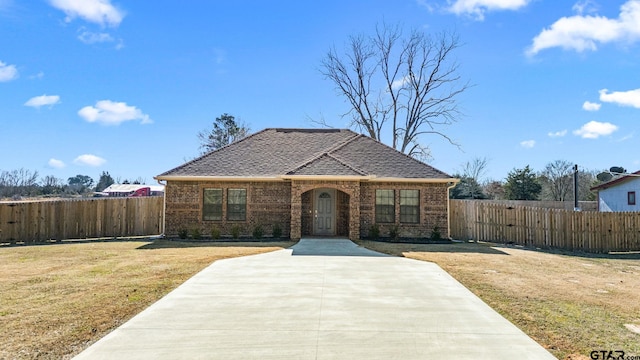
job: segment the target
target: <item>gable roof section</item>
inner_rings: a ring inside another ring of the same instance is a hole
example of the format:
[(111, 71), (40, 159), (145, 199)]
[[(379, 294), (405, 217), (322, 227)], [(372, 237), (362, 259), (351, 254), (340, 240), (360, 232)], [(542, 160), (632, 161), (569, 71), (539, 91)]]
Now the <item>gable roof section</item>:
[(344, 129), (270, 129), (263, 130), (241, 140), (202, 156), (157, 176), (158, 180), (198, 178), (273, 178), (345, 176), (343, 177), (430, 179), (454, 181), (451, 176), (366, 136)]
[(636, 172), (629, 174), (620, 176), (612, 179), (607, 182), (600, 184), (591, 188), (591, 190), (601, 190), (616, 186), (622, 183), (636, 179), (640, 176), (640, 171), (636, 171)]

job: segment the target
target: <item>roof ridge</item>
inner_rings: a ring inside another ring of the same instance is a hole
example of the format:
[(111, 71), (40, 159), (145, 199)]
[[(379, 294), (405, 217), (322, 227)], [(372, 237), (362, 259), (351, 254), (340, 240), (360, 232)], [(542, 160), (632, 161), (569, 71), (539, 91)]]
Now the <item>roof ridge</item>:
[[(304, 160), (301, 164), (286, 172), (286, 174), (290, 174), (310, 164), (325, 155), (329, 155), (329, 153), (336, 150), (345, 145), (349, 142), (360, 136), (360, 134), (355, 133), (348, 129), (344, 129), (354, 134), (341, 143), (339, 143), (333, 147), (323, 150), (319, 153), (312, 156), (306, 160)], [(357, 172), (355, 169), (351, 169)]]
[(239, 140), (233, 142), (224, 146), (208, 152), (196, 157), (189, 161), (170, 170), (166, 171), (158, 176), (162, 176), (169, 173), (183, 168), (203, 158), (227, 148), (233, 145), (235, 145), (264, 132), (274, 129), (270, 128), (265, 128), (265, 129), (249, 135)]
[(369, 175), (365, 172), (351, 165), (332, 154), (331, 153), (327, 153), (326, 155), (331, 158), (337, 161), (343, 165), (358, 173), (359, 173), (364, 176), (365, 176)]

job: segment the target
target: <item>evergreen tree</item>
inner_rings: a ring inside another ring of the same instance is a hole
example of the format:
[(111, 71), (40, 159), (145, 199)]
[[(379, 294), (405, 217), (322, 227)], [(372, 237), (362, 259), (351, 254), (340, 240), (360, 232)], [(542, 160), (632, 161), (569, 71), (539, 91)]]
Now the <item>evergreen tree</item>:
[(250, 130), (245, 124), (236, 122), (235, 117), (224, 112), (220, 117), (216, 118), (213, 124), (213, 129), (210, 131), (204, 130), (198, 133), (198, 138), (200, 141), (200, 148), (203, 154), (217, 149), (232, 143), (245, 137), (249, 134)]
[(509, 172), (505, 186), (504, 185), (506, 199), (511, 200), (538, 200), (542, 188), (536, 176), (529, 166), (528, 164), (524, 169), (515, 169)]
[(96, 184), (95, 191), (100, 192), (116, 182), (114, 180), (108, 172), (104, 171), (103, 171), (100, 176), (98, 183)]

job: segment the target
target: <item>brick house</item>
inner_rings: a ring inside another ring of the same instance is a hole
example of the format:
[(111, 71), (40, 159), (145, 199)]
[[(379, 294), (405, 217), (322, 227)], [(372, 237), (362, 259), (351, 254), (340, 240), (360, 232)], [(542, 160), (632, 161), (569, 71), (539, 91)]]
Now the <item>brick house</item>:
[(165, 235), (174, 236), (182, 229), (198, 228), (207, 235), (214, 226), (223, 234), (229, 234), (232, 227), (239, 227), (244, 235), (251, 234), (253, 228), (260, 225), (268, 236), (276, 223), (282, 230), (282, 234), (295, 240), (305, 236), (344, 236), (353, 240), (367, 236), (373, 224), (377, 224), (383, 237), (396, 226), (401, 237), (427, 238), (436, 227), (444, 238), (449, 236), (448, 191), (458, 180), (434, 168), (366, 136), (344, 129), (272, 129), (263, 130), (234, 143), (204, 155), (155, 177), (159, 181), (165, 181)]

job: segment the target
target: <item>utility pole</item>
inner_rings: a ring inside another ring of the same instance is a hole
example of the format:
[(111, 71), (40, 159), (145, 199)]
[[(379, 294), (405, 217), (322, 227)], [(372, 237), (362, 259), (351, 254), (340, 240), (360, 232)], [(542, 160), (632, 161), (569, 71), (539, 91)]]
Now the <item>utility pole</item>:
[(574, 211), (580, 211), (578, 197), (578, 166), (576, 163), (574, 166), (574, 174), (573, 172), (574, 180)]

